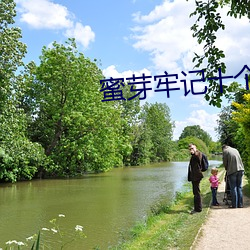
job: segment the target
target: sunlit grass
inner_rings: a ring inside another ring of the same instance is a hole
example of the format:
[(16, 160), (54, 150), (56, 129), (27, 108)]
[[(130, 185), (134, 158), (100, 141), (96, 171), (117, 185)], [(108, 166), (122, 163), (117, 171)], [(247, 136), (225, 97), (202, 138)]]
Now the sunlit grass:
[(120, 249), (133, 250), (144, 249), (142, 250), (151, 249), (157, 249), (161, 250), (166, 249), (190, 249), (200, 228), (204, 222), (206, 218), (211, 199), (210, 185), (207, 176), (201, 182), (201, 187), (203, 207), (203, 212), (192, 215), (189, 214), (193, 207), (193, 196), (190, 183), (187, 184), (182, 192), (177, 192), (175, 198), (171, 204), (164, 203), (164, 201), (151, 208), (151, 212), (145, 221), (139, 223), (134, 227), (132, 229), (126, 239), (117, 246), (110, 249)]
[[(131, 250), (147, 250), (155, 249), (153, 250), (176, 249), (190, 249), (195, 240), (202, 225), (205, 221), (207, 216), (211, 201), (211, 197), (210, 184), (208, 180), (209, 176), (209, 172), (201, 182), (201, 188), (203, 208), (203, 212), (192, 215), (188, 214), (193, 207), (193, 195), (191, 191), (191, 184), (186, 185), (183, 192), (177, 193), (173, 202), (169, 204), (163, 202), (151, 208), (151, 212), (145, 221), (139, 223), (131, 230), (129, 235), (117, 246), (110, 248), (111, 249), (124, 250), (122, 249)], [(246, 178), (244, 178), (244, 183), (243, 190), (244, 194), (250, 197), (250, 184)], [(224, 180), (225, 171), (223, 167), (219, 167), (220, 172), (219, 177), (222, 183)]]

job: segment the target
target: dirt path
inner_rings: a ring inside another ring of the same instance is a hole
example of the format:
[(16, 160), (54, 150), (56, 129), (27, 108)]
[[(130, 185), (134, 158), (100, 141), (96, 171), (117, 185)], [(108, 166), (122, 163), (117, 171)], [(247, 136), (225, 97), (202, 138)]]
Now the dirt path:
[(207, 220), (202, 227), (191, 249), (196, 250), (209, 250), (213, 249), (220, 250), (218, 249), (243, 250), (249, 250), (250, 248), (250, 199), (244, 196), (244, 201), (243, 199), (244, 206), (243, 208), (231, 209), (223, 202), (225, 190), (225, 182), (223, 181), (220, 185), (218, 189), (218, 194), (217, 198), (220, 205), (219, 207), (211, 207), (208, 212), (208, 216)]

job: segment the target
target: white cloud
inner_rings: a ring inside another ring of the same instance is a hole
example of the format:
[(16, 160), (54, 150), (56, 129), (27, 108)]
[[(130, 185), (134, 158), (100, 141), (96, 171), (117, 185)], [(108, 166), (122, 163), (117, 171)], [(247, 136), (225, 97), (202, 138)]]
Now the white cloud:
[[(248, 17), (243, 17), (240, 19), (236, 19), (232, 17), (225, 15), (229, 9), (225, 8), (221, 10), (221, 14), (223, 17), (223, 22), (225, 25), (225, 30), (219, 32), (217, 42), (216, 40), (216, 45), (224, 51), (225, 55), (225, 60), (227, 68), (227, 75), (231, 75), (235, 76), (239, 73), (246, 63), (250, 68), (250, 45), (249, 47), (250, 41), (250, 25)], [(242, 74), (241, 78), (243, 78), (245, 74)], [(236, 81), (240, 80), (237, 77)]]
[(135, 74), (135, 76), (141, 76), (143, 73), (148, 76), (152, 74), (151, 73), (148, 69), (144, 68), (140, 70), (135, 71), (129, 70), (121, 72), (120, 72), (117, 70), (115, 65), (111, 65), (104, 69), (103, 68), (103, 73), (106, 78), (114, 77), (113, 78), (123, 77), (125, 78), (132, 77), (133, 74)]
[[(193, 66), (192, 59), (195, 52), (202, 53), (202, 46), (197, 44), (196, 39), (192, 37), (192, 32), (190, 28), (195, 21), (195, 17), (189, 18), (190, 13), (195, 9), (194, 1), (173, 0), (175, 1), (165, 0), (162, 4), (155, 7), (150, 13), (143, 15), (139, 12), (133, 15), (134, 20), (137, 24), (132, 30), (133, 34), (131, 38), (135, 40), (133, 47), (137, 49), (149, 52), (156, 72), (162, 74), (165, 70), (170, 74), (179, 73), (182, 71), (188, 71), (193, 70)], [(250, 27), (248, 18), (246, 17), (239, 19), (227, 16), (228, 9), (225, 7), (220, 12), (226, 27), (225, 31), (220, 31), (217, 36), (217, 44), (226, 54), (225, 62), (228, 70), (226, 75), (236, 75), (242, 68), (246, 64), (250, 61), (250, 35)]]
[(76, 41), (83, 45), (85, 48), (89, 46), (89, 43), (95, 40), (95, 34), (92, 30), (90, 26), (83, 26), (81, 23), (77, 22), (73, 28), (67, 30), (65, 34), (68, 37), (73, 37), (77, 40)]
[(194, 7), (194, 4), (181, 0), (177, 0), (172, 2), (166, 1), (161, 5), (155, 7), (149, 14), (144, 16), (139, 13), (134, 15), (134, 20), (140, 23), (132, 30), (134, 32), (133, 39), (135, 39), (134, 48), (150, 52), (153, 63), (154, 63), (155, 69), (158, 73), (166, 71), (171, 74), (180, 72), (183, 70), (192, 70), (192, 65), (186, 61), (186, 57), (190, 58), (191, 52), (196, 45), (196, 41), (192, 38), (192, 34), (190, 28), (193, 20), (188, 17)]
[(59, 29), (72, 27), (73, 23), (71, 19), (73, 15), (68, 11), (66, 7), (59, 4), (56, 4), (47, 0), (38, 0), (34, 1), (30, 0), (19, 0), (16, 2), (20, 5), (18, 6), (21, 13), (21, 21), (26, 23), (33, 28), (40, 29)]
[(93, 42), (95, 38), (95, 34), (89, 25), (84, 26), (84, 25), (78, 22), (75, 22), (75, 17), (65, 6), (58, 4), (52, 2), (48, 0), (38, 0), (34, 1), (30, 0), (17, 0), (18, 7), (17, 9), (21, 14), (20, 20), (25, 23), (26, 23), (31, 27), (35, 29), (64, 30), (63, 34), (67, 37), (73, 38), (85, 48), (89, 46), (90, 42)]
[(162, 5), (156, 6), (154, 10), (152, 11), (147, 15), (141, 15), (141, 12), (133, 13), (134, 21), (139, 22), (151, 22), (156, 21), (160, 19), (165, 17), (172, 9), (174, 5), (169, 3), (168, 1), (165, 1)]
[(217, 141), (218, 139), (216, 133), (214, 129), (218, 126), (217, 122), (218, 118), (218, 114), (210, 114), (206, 111), (202, 109), (199, 110), (196, 110), (191, 112), (189, 117), (185, 120), (181, 121), (175, 121), (175, 125), (174, 134), (173, 136), (175, 141), (176, 140), (180, 138), (179, 137), (186, 126), (189, 126), (198, 125), (212, 137), (213, 141)]

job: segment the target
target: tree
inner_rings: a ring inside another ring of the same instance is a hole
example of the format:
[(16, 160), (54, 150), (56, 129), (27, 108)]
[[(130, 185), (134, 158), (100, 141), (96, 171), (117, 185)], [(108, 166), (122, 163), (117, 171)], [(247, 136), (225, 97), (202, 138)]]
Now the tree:
[(196, 137), (203, 141), (207, 146), (208, 148), (211, 142), (212, 142), (212, 138), (211, 137), (207, 132), (202, 129), (201, 129), (199, 125), (194, 125), (192, 126), (188, 126), (184, 128), (179, 138), (180, 141), (182, 139), (189, 136)]
[[(250, 20), (249, 1), (245, 0), (240, 1), (236, 0), (201, 0), (196, 2), (196, 8), (194, 12), (189, 15), (192, 16), (197, 16), (196, 22), (192, 25), (191, 29), (193, 32), (193, 37), (197, 38), (198, 43), (200, 44), (204, 43), (203, 49), (203, 53), (199, 56), (196, 52), (192, 62), (196, 62), (195, 68), (199, 68), (199, 67), (204, 65), (205, 78), (212, 78), (217, 76), (220, 67), (222, 73), (226, 73), (226, 66), (222, 59), (226, 57), (225, 56), (224, 52), (216, 46), (216, 35), (219, 30), (224, 30), (225, 26), (222, 21), (221, 15), (218, 7), (223, 7), (226, 5), (230, 6), (230, 11), (229, 9), (228, 15), (233, 16), (236, 18), (240, 18), (247, 15)], [(223, 85), (223, 93), (221, 93), (220, 87), (214, 79), (209, 80), (209, 86), (205, 98), (211, 104), (215, 106), (221, 107), (222, 97), (226, 93), (234, 91), (234, 85), (230, 86)]]
[(246, 172), (249, 178), (250, 172), (250, 148), (249, 144), (250, 136), (250, 93), (247, 93), (243, 95), (244, 102), (242, 103), (233, 102), (232, 104), (236, 109), (236, 111), (232, 112), (233, 118), (236, 121), (242, 126), (243, 130), (245, 146), (243, 152), (243, 159), (245, 163), (246, 167), (245, 165)]
[(15, 182), (20, 179), (31, 179), (37, 171), (37, 169), (40, 165), (45, 164), (46, 161), (42, 147), (38, 144), (31, 143), (26, 136), (26, 130), (27, 126), (26, 117), (23, 110), (20, 106), (19, 100), (23, 97), (25, 87), (21, 70), (21, 67), (25, 65), (22, 60), (26, 52), (26, 45), (21, 42), (20, 40), (22, 36), (20, 29), (14, 26), (14, 18), (16, 14), (15, 7), (15, 2), (11, 0), (2, 0), (0, 3), (0, 90), (0, 149), (1, 153), (0, 166), (0, 179), (2, 180)]
[(204, 142), (200, 139), (196, 137), (192, 136), (188, 136), (184, 138), (183, 138), (178, 141), (178, 144), (179, 150), (186, 150), (186, 152), (190, 152), (188, 150), (188, 146), (191, 142), (192, 143), (196, 145), (198, 150), (206, 154), (207, 156), (209, 153), (209, 152), (208, 148)]
[(83, 53), (79, 53), (74, 39), (70, 39), (64, 44), (53, 43), (52, 48), (43, 47), (39, 67), (32, 63), (29, 66), (30, 75), (27, 79), (29, 86), (28, 96), (24, 101), (24, 107), (30, 106), (32, 109), (30, 113), (29, 135), (32, 141), (41, 143), (45, 149), (46, 155), (53, 160), (58, 167), (53, 169), (44, 169), (48, 172), (55, 174), (71, 175), (88, 171), (105, 171), (122, 164), (123, 157), (121, 153), (125, 151), (129, 146), (121, 133), (122, 127), (121, 115), (122, 111), (120, 107), (112, 102), (102, 102), (102, 93), (100, 93), (100, 81), (103, 77), (102, 73), (95, 63), (84, 57)]
[(129, 143), (129, 147), (123, 148), (126, 150), (122, 150), (121, 153), (123, 156), (123, 161), (124, 165), (128, 166), (129, 165), (137, 165), (138, 163), (135, 158), (130, 154), (134, 151), (133, 150), (137, 151), (132, 147), (136, 147), (138, 134), (138, 126), (139, 118), (138, 118), (140, 111), (140, 103), (139, 96), (136, 97), (130, 100), (128, 100), (133, 94), (130, 90), (131, 88), (136, 89), (136, 85), (129, 85), (125, 83), (122, 93), (123, 93), (123, 97), (127, 100), (124, 100), (118, 101), (121, 111), (122, 128), (121, 133), (122, 133), (122, 137), (125, 141), (123, 142), (128, 145)]
[[(219, 115), (218, 126), (216, 130), (220, 137), (219, 141), (223, 144), (227, 144), (234, 147), (238, 148), (240, 152), (243, 152), (245, 148), (245, 141), (243, 137), (243, 133), (242, 129), (240, 125), (237, 121), (233, 119), (232, 113), (237, 110), (234, 106), (230, 105), (231, 106), (224, 107), (221, 111)], [(246, 90), (241, 88), (238, 88), (236, 93), (230, 98), (231, 102), (235, 102), (241, 104), (245, 104), (244, 95), (250, 92)]]
[(151, 156), (152, 154), (153, 143), (151, 140), (151, 131), (147, 128), (146, 123), (142, 122), (144, 123), (139, 123), (134, 125), (133, 128), (132, 153), (131, 151), (130, 160), (130, 165), (136, 166), (137, 165), (142, 165), (150, 163), (152, 160)]
[(215, 154), (216, 154), (216, 155), (221, 153), (222, 151), (222, 147), (220, 142), (218, 141), (216, 142), (211, 142), (209, 149), (210, 153)]
[(221, 145), (226, 144), (235, 147), (237, 146), (235, 142), (235, 136), (239, 128), (239, 124), (235, 121), (232, 118), (232, 109), (229, 105), (228, 107), (224, 107), (221, 111), (219, 115), (219, 118), (217, 122), (218, 124), (218, 128), (217, 126), (216, 130), (219, 136), (219, 140), (221, 143)]
[(26, 45), (21, 42), (20, 40), (22, 36), (21, 34), (21, 30), (13, 25), (14, 23), (14, 18), (16, 15), (15, 7), (16, 5), (13, 0), (4, 0), (0, 2), (0, 66), (0, 89), (1, 87), (0, 96), (0, 111), (4, 110), (6, 106), (12, 104), (15, 99), (13, 96), (13, 90), (18, 90), (20, 82), (16, 74), (18, 68), (24, 65), (22, 59), (26, 53)]
[[(140, 127), (142, 131), (139, 141), (145, 145), (144, 149), (148, 150), (150, 155), (144, 156), (143, 157), (149, 158), (150, 162), (165, 161), (170, 159), (171, 152), (173, 123), (171, 121), (169, 108), (166, 104), (158, 103), (153, 104), (145, 103), (142, 108), (142, 111), (140, 115)], [(142, 137), (145, 136), (145, 138)]]

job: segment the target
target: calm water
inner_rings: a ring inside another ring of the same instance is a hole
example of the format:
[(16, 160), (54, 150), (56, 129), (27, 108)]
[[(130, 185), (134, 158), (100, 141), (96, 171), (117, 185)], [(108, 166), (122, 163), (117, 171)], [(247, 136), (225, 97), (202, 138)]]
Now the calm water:
[[(134, 225), (136, 221), (140, 221), (144, 219), (153, 204), (165, 197), (171, 201), (176, 191), (180, 190), (186, 181), (187, 171), (187, 162), (171, 162), (134, 168), (115, 169), (107, 173), (87, 176), (80, 179), (54, 180), (41, 180), (26, 182), (22, 182), (15, 184), (1, 184), (0, 189), (0, 247), (4, 248), (6, 241), (11, 240), (25, 241), (26, 238), (36, 233), (43, 227), (51, 228), (50, 220), (56, 217), (62, 230), (70, 235), (74, 233), (74, 227), (77, 225), (82, 225), (87, 238), (81, 241), (70, 244), (67, 249), (92, 249), (98, 245), (101, 249), (106, 249), (112, 245), (116, 245), (122, 232), (126, 231)], [(58, 235), (43, 231), (44, 235), (43, 237), (54, 242), (58, 240)], [(210, 164), (218, 165), (220, 161), (210, 161)], [(65, 218), (58, 217), (59, 214), (64, 214)], [(59, 249), (56, 246), (52, 249)]]

